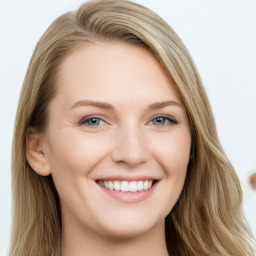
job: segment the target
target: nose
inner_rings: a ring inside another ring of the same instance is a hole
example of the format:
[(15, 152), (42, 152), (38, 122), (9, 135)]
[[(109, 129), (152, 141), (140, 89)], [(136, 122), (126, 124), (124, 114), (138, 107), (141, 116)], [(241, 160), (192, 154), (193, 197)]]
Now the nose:
[(149, 160), (150, 155), (147, 143), (145, 136), (141, 130), (134, 128), (129, 128), (127, 127), (121, 131), (119, 131), (115, 138), (115, 140), (113, 146), (112, 156), (112, 160), (117, 163), (122, 163), (130, 167), (135, 167)]

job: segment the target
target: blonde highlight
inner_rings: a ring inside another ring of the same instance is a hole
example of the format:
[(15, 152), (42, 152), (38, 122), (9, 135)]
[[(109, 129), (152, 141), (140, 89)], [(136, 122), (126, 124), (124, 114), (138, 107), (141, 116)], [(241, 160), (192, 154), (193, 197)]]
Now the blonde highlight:
[(239, 180), (234, 169), (225, 154), (220, 144), (212, 111), (200, 78), (192, 59), (186, 48), (175, 32), (170, 28), (168, 24), (152, 11), (138, 4), (123, 0), (89, 1), (83, 5), (74, 13), (66, 13), (54, 21), (44, 34), (38, 43), (31, 59), (23, 85), (16, 117), (12, 157), (13, 217), (13, 226), (10, 256), (41, 256), (45, 255), (54, 256), (60, 255), (61, 243), (61, 216), (58, 195), (53, 182), (51, 176), (43, 177), (35, 173), (29, 165), (26, 159), (26, 132), (29, 127), (33, 127), (43, 133), (47, 126), (47, 107), (57, 92), (56, 85), (58, 77), (58, 69), (64, 58), (78, 47), (99, 41), (120, 41), (134, 44), (148, 48), (159, 62), (175, 86), (181, 97), (187, 112), (190, 122), (192, 137), (192, 153), (184, 188), (178, 201), (166, 219), (166, 240), (169, 253), (187, 256), (198, 255), (218, 255), (229, 256), (254, 255), (255, 243), (253, 236), (246, 222), (241, 208), (242, 200), (242, 192)]

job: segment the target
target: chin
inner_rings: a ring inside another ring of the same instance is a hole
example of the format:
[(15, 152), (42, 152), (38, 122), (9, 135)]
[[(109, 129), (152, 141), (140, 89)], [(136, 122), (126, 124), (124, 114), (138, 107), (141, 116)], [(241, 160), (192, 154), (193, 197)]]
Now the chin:
[(101, 234), (104, 234), (105, 237), (118, 240), (129, 239), (137, 238), (141, 236), (148, 235), (154, 230), (159, 229), (163, 229), (164, 231), (165, 223), (165, 218), (153, 218), (153, 216), (133, 216), (129, 215), (131, 216), (121, 217), (121, 215), (118, 219), (117, 217), (112, 218), (111, 222), (104, 223), (102, 226), (103, 226)]

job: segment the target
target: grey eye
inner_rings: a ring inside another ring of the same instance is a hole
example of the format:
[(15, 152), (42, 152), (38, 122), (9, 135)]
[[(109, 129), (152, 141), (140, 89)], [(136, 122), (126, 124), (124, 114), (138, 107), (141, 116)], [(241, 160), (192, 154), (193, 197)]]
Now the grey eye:
[(81, 124), (84, 124), (90, 126), (99, 126), (105, 123), (104, 122), (102, 119), (94, 117), (90, 118), (88, 118), (82, 121)]
[(87, 124), (92, 125), (99, 125), (100, 124), (100, 120), (96, 118), (92, 118), (88, 120), (87, 119)]
[(178, 124), (178, 122), (174, 119), (170, 117), (164, 116), (158, 116), (156, 117), (150, 121), (150, 125), (151, 124), (158, 126), (163, 126), (167, 125)]
[(166, 124), (167, 120), (168, 121), (166, 117), (159, 117), (155, 118), (152, 120), (153, 124), (158, 125), (162, 125)]

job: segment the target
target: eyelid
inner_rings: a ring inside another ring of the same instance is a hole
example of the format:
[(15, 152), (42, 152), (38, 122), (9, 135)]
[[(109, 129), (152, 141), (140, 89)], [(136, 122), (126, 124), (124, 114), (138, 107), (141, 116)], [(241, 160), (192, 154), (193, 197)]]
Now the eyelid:
[[(167, 119), (170, 123), (170, 125), (173, 125), (178, 124), (178, 121), (173, 117), (169, 115), (157, 115), (152, 118), (151, 119), (148, 123), (151, 123), (154, 119), (159, 118), (163, 118)], [(162, 125), (158, 125), (159, 127), (163, 126), (167, 126), (169, 124), (166, 124)]]
[[(85, 124), (86, 121), (93, 119), (93, 118), (98, 119), (102, 121), (106, 124), (108, 124), (108, 122), (104, 119), (106, 119), (104, 116), (104, 118), (100, 115), (89, 115), (84, 117), (79, 121), (78, 125), (84, 125), (95, 128), (103, 125), (96, 125), (96, 126)], [(170, 124), (156, 125), (155, 126), (163, 127), (164, 126), (173, 125), (178, 124), (178, 121), (173, 117), (169, 115), (163, 115), (159, 114), (161, 115), (157, 115), (151, 118), (149, 122), (146, 123), (149, 124), (155, 119), (158, 118), (165, 118), (168, 122), (169, 120)]]
[[(94, 119), (98, 119), (102, 121), (106, 124), (108, 122), (106, 121), (101, 117), (103, 116), (97, 115), (89, 115), (84, 117), (79, 121), (78, 125), (79, 124), (80, 125), (84, 125), (92, 127), (94, 126), (92, 125), (85, 124), (86, 121), (96, 118)], [(102, 125), (97, 125), (100, 126)], [(96, 125), (95, 127), (97, 127)]]

